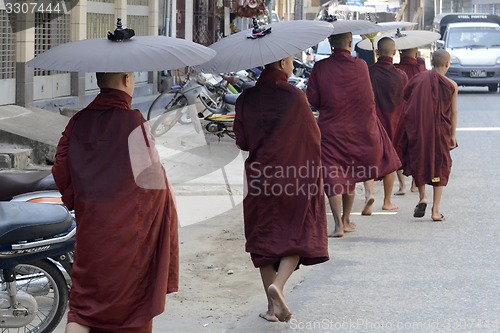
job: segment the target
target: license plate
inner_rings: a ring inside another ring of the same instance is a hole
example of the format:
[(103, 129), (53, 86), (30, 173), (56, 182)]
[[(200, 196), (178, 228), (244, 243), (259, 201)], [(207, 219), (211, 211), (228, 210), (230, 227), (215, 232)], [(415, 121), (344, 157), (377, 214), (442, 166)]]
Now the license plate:
[(470, 75), (470, 77), (476, 77), (474, 78), (481, 77), (487, 77), (487, 73), (486, 70), (471, 70)]

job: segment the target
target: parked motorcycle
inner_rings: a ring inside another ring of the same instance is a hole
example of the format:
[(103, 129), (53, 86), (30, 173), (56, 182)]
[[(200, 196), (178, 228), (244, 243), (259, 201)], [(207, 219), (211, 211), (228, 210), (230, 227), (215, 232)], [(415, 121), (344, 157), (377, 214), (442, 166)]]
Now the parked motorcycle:
[[(220, 107), (222, 103), (222, 97), (228, 92), (225, 81), (219, 76), (211, 76), (201, 73), (194, 78), (187, 76), (185, 85), (179, 86), (173, 86), (171, 90), (166, 91), (161, 94), (154, 100), (149, 109), (147, 115), (147, 120), (151, 122), (151, 128), (153, 136), (161, 136), (171, 129), (177, 122), (184, 123), (189, 123), (198, 118), (198, 114), (204, 111), (204, 105), (207, 104), (216, 108)], [(198, 124), (194, 122), (195, 128), (200, 129), (195, 126)]]
[(70, 278), (75, 242), (76, 226), (73, 215), (61, 204), (60, 193), (54, 189), (55, 185), (49, 171), (31, 171), (27, 172), (0, 172), (0, 179), (0, 199), (9, 201), (0, 201), (0, 332), (28, 332), (39, 333), (52, 332), (62, 320), (67, 307), (71, 282)]
[[(217, 76), (201, 73), (194, 78), (188, 78), (183, 86), (175, 86), (170, 90), (159, 95), (152, 104), (148, 111), (147, 118), (151, 123), (152, 134), (157, 137), (163, 135), (173, 127), (177, 122), (186, 123), (181, 121), (185, 116), (191, 120), (198, 118), (193, 123), (197, 131), (202, 130), (207, 134), (213, 134), (220, 138), (226, 135), (234, 139), (233, 127), (235, 114), (235, 104), (240, 92), (255, 85), (256, 81), (256, 68), (245, 71), (239, 71), (230, 75)], [(294, 71), (303, 76), (292, 75), (287, 82), (304, 91), (306, 91), (308, 79), (303, 75), (308, 75), (309, 69), (297, 60), (297, 69)]]
[(222, 105), (218, 109), (203, 100), (201, 101), (204, 107), (204, 111), (198, 115), (202, 126), (207, 133), (213, 134), (220, 138), (224, 137), (226, 135), (232, 139), (236, 139), (233, 129), (235, 114), (235, 107), (236, 101), (240, 94), (227, 94), (222, 97)]

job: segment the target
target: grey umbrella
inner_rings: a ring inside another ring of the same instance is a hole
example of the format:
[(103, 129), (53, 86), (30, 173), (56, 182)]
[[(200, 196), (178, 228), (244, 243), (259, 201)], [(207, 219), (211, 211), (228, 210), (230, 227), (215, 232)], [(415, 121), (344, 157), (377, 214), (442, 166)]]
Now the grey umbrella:
[(348, 32), (352, 32), (353, 35), (357, 35), (374, 34), (380, 32), (393, 30), (410, 27), (416, 25), (416, 23), (403, 21), (394, 22), (390, 22), (374, 23), (370, 21), (366, 20), (334, 20), (329, 22), (333, 25), (334, 29), (333, 35), (340, 34)]
[(242, 31), (227, 37), (209, 46), (218, 53), (212, 60), (196, 68), (202, 71), (216, 73), (224, 73), (261, 66), (287, 57), (294, 54), (301, 52), (329, 36), (333, 31), (332, 25), (328, 22), (318, 21), (296, 20), (298, 21), (281, 22)]
[[(396, 49), (400, 50), (414, 48), (423, 46), (431, 43), (435, 41), (440, 38), (440, 34), (435, 32), (420, 30), (410, 30), (408, 31), (399, 31), (391, 33), (383, 34), (379, 35), (375, 37), (373, 45), (376, 45), (380, 39), (384, 37), (388, 37), (394, 40), (396, 45)], [(369, 41), (365, 40), (359, 43), (358, 46), (363, 49), (369, 50), (373, 49), (372, 45)]]
[(125, 72), (148, 71), (175, 69), (190, 66), (198, 65), (209, 60), (215, 56), (215, 51), (199, 44), (182, 39), (162, 36), (135, 36), (127, 40), (115, 41), (107, 39), (90, 39), (66, 43), (55, 47), (39, 55), (27, 63), (28, 66), (42, 69), (75, 72)]
[(345, 33), (350, 32), (354, 35), (355, 34), (361, 35), (366, 34), (374, 33), (386, 30), (389, 30), (376, 24), (367, 20), (336, 20), (329, 23), (333, 25), (334, 30), (333, 35), (341, 34)]

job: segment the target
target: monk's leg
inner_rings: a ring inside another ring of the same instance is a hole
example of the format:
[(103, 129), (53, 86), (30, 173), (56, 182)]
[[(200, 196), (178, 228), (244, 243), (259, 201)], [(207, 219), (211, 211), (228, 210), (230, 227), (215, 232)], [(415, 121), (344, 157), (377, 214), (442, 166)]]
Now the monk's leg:
[(425, 183), (424, 185), (418, 186), (419, 196), (419, 201), (417, 205), (414, 210), (413, 217), (420, 218), (421, 218), (425, 215), (425, 211), (427, 206), (427, 199), (425, 189)]
[(412, 178), (411, 192), (415, 192), (419, 191), (419, 187), (416, 184), (414, 178)]
[(406, 188), (405, 177), (403, 173), (403, 170), (398, 170), (397, 172), (397, 176), (399, 184), (399, 188), (395, 195), (405, 195), (406, 193)]
[(383, 179), (384, 195), (384, 202), (382, 208), (384, 210), (394, 210), (398, 209), (398, 206), (394, 205), (391, 200), (392, 192), (394, 183), (396, 176), (396, 172), (392, 172), (384, 177)]
[(427, 198), (425, 189), (425, 185), (424, 185), (416, 187), (418, 188), (419, 196), (419, 203), (427, 203)]
[(90, 330), (90, 328), (86, 326), (84, 326), (74, 322), (71, 322), (66, 325), (65, 333), (88, 333)]
[(267, 312), (259, 314), (260, 317), (272, 322), (277, 322), (278, 318), (274, 314), (273, 308), (271, 300), (269, 296), (268, 290), (269, 286), (273, 283), (276, 278), (276, 272), (273, 265), (269, 265), (260, 267), (260, 272), (264, 288), (268, 302), (268, 308)]
[(333, 233), (329, 233), (329, 237), (343, 237), (344, 233), (344, 231), (342, 223), (342, 195), (335, 195), (328, 198), (329, 202), (332, 212), (335, 223), (335, 227)]
[(362, 183), (364, 184), (365, 194), (365, 205), (361, 213), (363, 215), (371, 215), (373, 210), (373, 204), (375, 200), (375, 198), (373, 194), (374, 180), (369, 180)]
[(351, 214), (354, 201), (355, 197), (355, 191), (353, 190), (352, 192), (345, 194), (342, 195), (342, 203), (343, 209), (342, 216), (343, 228), (344, 232), (353, 232), (356, 228), (355, 224), (350, 222), (350, 214)]
[(443, 191), (444, 191), (444, 186), (434, 186), (433, 189), (433, 200), (432, 215), (432, 219), (435, 221), (440, 221), (444, 220), (444, 216), (440, 213), (439, 207)]
[(288, 322), (292, 315), (285, 301), (283, 294), (284, 287), (287, 281), (295, 269), (296, 269), (299, 262), (299, 256), (288, 256), (281, 259), (276, 277), (274, 281), (268, 288), (268, 294), (272, 304), (274, 315), (282, 322)]

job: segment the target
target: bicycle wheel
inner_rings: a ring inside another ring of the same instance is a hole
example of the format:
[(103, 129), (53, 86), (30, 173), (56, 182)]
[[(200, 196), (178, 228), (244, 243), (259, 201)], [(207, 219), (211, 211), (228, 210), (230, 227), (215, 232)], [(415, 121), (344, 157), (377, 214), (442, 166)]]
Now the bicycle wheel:
[(155, 99), (151, 105), (148, 110), (147, 116), (147, 120), (150, 121), (160, 116), (175, 103), (183, 103), (183, 99), (187, 105), (187, 101), (183, 94), (179, 92), (166, 91), (162, 93)]
[(162, 135), (169, 131), (181, 118), (183, 114), (180, 108), (176, 104), (168, 109), (162, 114), (158, 117), (152, 120), (151, 131), (153, 136), (157, 137)]

